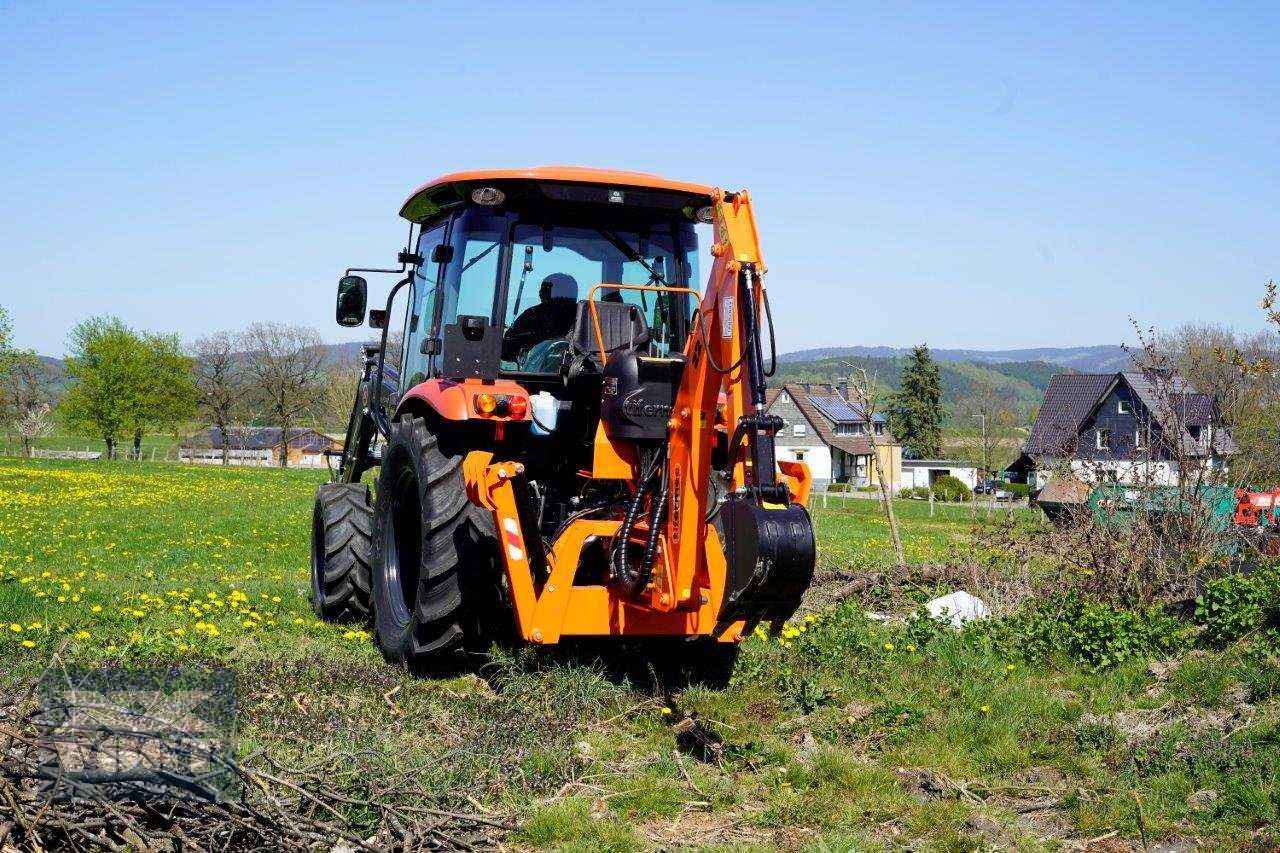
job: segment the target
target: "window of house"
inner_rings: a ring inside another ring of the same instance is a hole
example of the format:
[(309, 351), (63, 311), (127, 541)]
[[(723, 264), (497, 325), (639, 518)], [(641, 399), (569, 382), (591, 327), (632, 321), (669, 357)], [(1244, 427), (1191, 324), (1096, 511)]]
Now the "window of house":
[(1096, 447), (1100, 450), (1110, 449), (1111, 443), (1111, 428), (1098, 428), (1096, 434)]
[(1131, 401), (1125, 400), (1119, 400), (1117, 410), (1119, 414), (1128, 414), (1132, 413), (1132, 405)]
[(807, 431), (806, 425), (802, 424), (795, 424), (793, 427), (793, 435), (797, 437), (801, 437), (806, 435)]
[(865, 432), (865, 425), (860, 423), (851, 426), (851, 431), (853, 435), (863, 435)]
[(779, 397), (778, 396), (779, 401), (785, 403), (789, 402), (789, 398), (786, 392), (780, 392)]
[(806, 451), (798, 449), (793, 451), (795, 461), (804, 461)]
[(884, 431), (884, 425), (881, 423), (876, 423), (874, 429), (875, 435), (882, 435)]

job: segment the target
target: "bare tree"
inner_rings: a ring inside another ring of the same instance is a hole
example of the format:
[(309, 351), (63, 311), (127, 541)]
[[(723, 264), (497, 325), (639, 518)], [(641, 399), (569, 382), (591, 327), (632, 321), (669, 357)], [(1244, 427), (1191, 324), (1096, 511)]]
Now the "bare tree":
[(868, 424), (867, 435), (871, 448), (872, 462), (877, 468), (879, 486), (889, 525), (892, 542), (898, 567), (905, 568), (906, 564), (905, 556), (893, 503), (893, 497), (888, 485), (885, 466), (881, 464), (881, 456), (874, 426), (874, 418), (877, 413), (878, 387), (874, 376), (867, 373), (866, 369), (846, 363), (857, 375), (855, 384)]
[(325, 383), (325, 345), (318, 332), (311, 328), (292, 326), (277, 322), (252, 323), (243, 336), (246, 370), (254, 393), (260, 396), (271, 421), (281, 429), (281, 447), (280, 463), (283, 468), (288, 464), (289, 430), (307, 413), (321, 402)]
[(339, 358), (326, 369), (323, 396), (317, 414), (318, 420), (327, 428), (341, 431), (345, 429), (352, 412), (354, 388), (361, 371), (361, 364), (358, 356), (348, 353)]
[(951, 444), (958, 456), (982, 464), (984, 471), (982, 476), (989, 477), (1017, 458), (1024, 436), (1023, 430), (1019, 428), (1020, 419), (1014, 408), (1014, 403), (988, 382), (979, 382), (972, 392), (959, 400), (954, 413), (956, 425), (950, 430)]
[(244, 416), (243, 405), (249, 390), (249, 380), (244, 356), (239, 349), (241, 342), (231, 332), (218, 332), (195, 341), (191, 348), (191, 354), (195, 360), (195, 378), (197, 394), (197, 405), (208, 421), (219, 432), (223, 466), (227, 464), (231, 428), (237, 418)]

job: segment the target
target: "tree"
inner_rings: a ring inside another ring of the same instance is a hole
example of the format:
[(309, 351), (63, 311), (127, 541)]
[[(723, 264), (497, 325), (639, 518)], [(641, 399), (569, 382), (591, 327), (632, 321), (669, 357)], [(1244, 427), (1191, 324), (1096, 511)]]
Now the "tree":
[(142, 338), (144, 348), (146, 379), (136, 390), (136, 395), (127, 417), (133, 438), (133, 458), (141, 459), (141, 440), (145, 434), (160, 430), (177, 433), (180, 425), (196, 413), (196, 395), (192, 371), (193, 359), (183, 353), (178, 335), (144, 334)]
[(49, 435), (53, 428), (50, 405), (46, 402), (26, 408), (14, 422), (14, 427), (21, 439), (24, 454), (30, 453), (32, 443), (34, 439)]
[(971, 393), (958, 401), (954, 417), (954, 426), (949, 427), (950, 443), (958, 457), (970, 460), (982, 465), (985, 476), (1002, 469), (1017, 458), (1025, 435), (1020, 427), (1021, 419), (1014, 409), (1015, 404), (988, 382), (978, 382)]
[(1217, 324), (1207, 323), (1187, 323), (1171, 332), (1157, 336), (1154, 348), (1170, 362), (1180, 375), (1190, 381), (1200, 392), (1214, 395), (1226, 424), (1232, 427), (1249, 421), (1270, 404), (1280, 401), (1280, 379), (1275, 370), (1240, 370), (1243, 366), (1265, 364), (1276, 359), (1277, 343), (1274, 335), (1263, 332), (1245, 334)]
[(231, 332), (218, 332), (195, 341), (191, 349), (194, 362), (196, 401), (198, 408), (205, 416), (209, 425), (217, 429), (221, 437), (222, 464), (228, 464), (228, 450), (231, 427), (243, 413), (243, 407), (249, 388), (245, 359), (239, 351), (239, 341)]
[(105, 443), (109, 460), (115, 458), (116, 445), (137, 422), (136, 411), (143, 388), (147, 385), (150, 360), (146, 344), (141, 337), (116, 317), (93, 317), (76, 325), (71, 332), (65, 370), (70, 384), (60, 412), (70, 429), (101, 438)]
[(943, 419), (941, 370), (932, 358), (927, 346), (922, 344), (913, 348), (904, 365), (900, 390), (891, 396), (886, 407), (890, 430), (900, 443), (910, 448), (917, 458), (938, 458), (941, 454), (941, 423)]
[(325, 346), (318, 333), (313, 329), (274, 322), (252, 324), (243, 336), (247, 372), (254, 392), (259, 395), (274, 424), (281, 429), (281, 467), (287, 466), (289, 431), (301, 417), (321, 402), (324, 386)]
[[(906, 568), (905, 556), (888, 481), (889, 473), (882, 464), (875, 428), (869, 428), (867, 434), (871, 449), (872, 462), (878, 469), (878, 480), (882, 501), (885, 507), (898, 568)], [(850, 365), (857, 374), (856, 389), (866, 416), (868, 425), (871, 426), (877, 413), (877, 401), (878, 395), (876, 379), (864, 369)]]
[(352, 412), (355, 391), (361, 372), (361, 363), (358, 357), (349, 355), (328, 366), (325, 372), (325, 384), (322, 402), (317, 413), (318, 419), (326, 428), (344, 432)]
[(32, 350), (19, 350), (12, 347), (12, 327), (7, 311), (0, 305), (0, 423), (4, 424), (9, 442), (15, 433), (19, 436), (24, 453), (29, 451), (31, 438), (49, 434), (48, 411), (53, 395), (49, 380), (49, 371)]
[[(49, 412), (54, 401), (54, 393), (50, 380), (50, 371), (32, 351), (16, 351), (12, 356), (0, 389), (4, 393), (0, 400), (0, 417), (9, 432), (9, 439), (16, 433), (20, 438), (23, 452), (28, 453), (31, 448), (31, 439), (49, 434), (51, 428)], [(43, 429), (42, 422), (49, 425), (49, 429)]]

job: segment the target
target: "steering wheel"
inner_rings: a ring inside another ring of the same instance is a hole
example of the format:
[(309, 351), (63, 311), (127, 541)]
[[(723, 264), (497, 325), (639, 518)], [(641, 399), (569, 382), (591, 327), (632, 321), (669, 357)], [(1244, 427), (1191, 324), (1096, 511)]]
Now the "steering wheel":
[(521, 371), (544, 373), (558, 373), (564, 354), (568, 349), (568, 338), (552, 338), (540, 342), (534, 345), (519, 362)]

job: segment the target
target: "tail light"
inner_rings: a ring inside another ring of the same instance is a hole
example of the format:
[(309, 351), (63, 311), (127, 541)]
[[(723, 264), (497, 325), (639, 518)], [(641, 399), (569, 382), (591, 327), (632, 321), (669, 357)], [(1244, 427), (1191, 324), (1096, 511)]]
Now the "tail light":
[(529, 402), (527, 397), (522, 395), (512, 395), (483, 393), (474, 396), (474, 406), (476, 413), (483, 417), (510, 417), (523, 420), (528, 412)]

